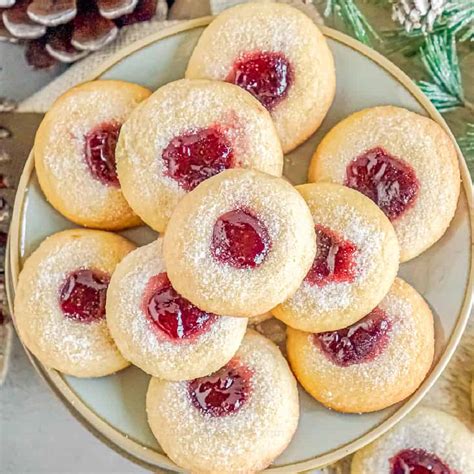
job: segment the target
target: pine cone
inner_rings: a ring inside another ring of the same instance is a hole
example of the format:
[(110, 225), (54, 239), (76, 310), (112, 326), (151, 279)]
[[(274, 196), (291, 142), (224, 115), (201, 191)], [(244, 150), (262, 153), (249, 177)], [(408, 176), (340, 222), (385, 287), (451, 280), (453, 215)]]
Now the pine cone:
[(157, 0), (0, 0), (0, 40), (13, 41), (21, 41), (26, 43), (26, 56), (28, 63), (37, 68), (49, 68), (57, 62), (71, 63), (86, 56), (89, 52), (96, 51), (115, 39), (119, 29), (123, 26), (152, 19), (155, 15), (157, 7)]
[(424, 33), (431, 32), (436, 21), (442, 14), (446, 6), (447, 0), (398, 0), (393, 3), (392, 8), (392, 19), (399, 22), (407, 32), (414, 30), (420, 30)]

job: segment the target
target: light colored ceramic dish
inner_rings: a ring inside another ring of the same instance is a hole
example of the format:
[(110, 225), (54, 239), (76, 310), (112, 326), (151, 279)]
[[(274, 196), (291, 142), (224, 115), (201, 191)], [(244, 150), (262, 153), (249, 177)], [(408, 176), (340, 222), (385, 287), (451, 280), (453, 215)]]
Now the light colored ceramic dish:
[[(400, 274), (424, 295), (435, 313), (437, 338), (436, 359), (431, 373), (416, 393), (402, 403), (379, 412), (361, 415), (340, 414), (326, 409), (301, 391), (301, 418), (297, 432), (291, 444), (269, 469), (273, 472), (295, 472), (314, 468), (334, 462), (370, 442), (394, 425), (416, 405), (439, 376), (455, 350), (467, 321), (472, 295), (472, 225), (470, 218), (472, 185), (463, 159), (458, 149), (463, 185), (456, 215), (446, 235), (434, 246), (418, 258), (402, 266)], [(179, 469), (164, 455), (154, 439), (146, 423), (144, 403), (148, 377), (134, 366), (112, 376), (96, 379), (82, 379), (66, 376), (44, 367), (30, 355), (32, 362), (50, 386), (74, 415), (91, 431), (120, 453), (156, 471), (158, 467), (171, 470)], [(335, 57), (337, 76), (337, 94), (330, 111), (317, 133), (285, 159), (285, 174), (295, 184), (304, 182), (310, 157), (320, 139), (334, 124), (354, 111), (366, 107), (384, 104), (398, 105), (431, 117), (450, 133), (442, 118), (406, 75), (380, 55), (339, 32), (323, 28)], [(161, 85), (182, 77), (191, 51), (209, 18), (204, 18), (173, 27), (132, 45), (108, 61), (89, 78), (120, 79), (139, 83), (154, 90)], [(27, 161), (19, 186), (10, 233), (9, 290), (11, 301), (23, 261), (48, 234), (74, 226), (48, 206), (38, 184), (31, 155)], [(149, 242), (156, 235), (150, 229), (138, 228), (123, 233), (138, 243)]]

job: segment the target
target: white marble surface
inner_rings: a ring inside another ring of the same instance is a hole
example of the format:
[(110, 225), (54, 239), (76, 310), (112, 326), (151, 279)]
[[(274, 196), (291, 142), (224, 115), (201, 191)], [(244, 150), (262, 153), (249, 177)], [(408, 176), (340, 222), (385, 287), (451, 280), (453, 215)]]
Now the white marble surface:
[(148, 472), (124, 458), (103, 444), (78, 423), (54, 395), (31, 366), (23, 349), (15, 336), (10, 368), (5, 384), (0, 389), (0, 470), (1, 474), (46, 473), (52, 474), (79, 473), (106, 473), (129, 474)]

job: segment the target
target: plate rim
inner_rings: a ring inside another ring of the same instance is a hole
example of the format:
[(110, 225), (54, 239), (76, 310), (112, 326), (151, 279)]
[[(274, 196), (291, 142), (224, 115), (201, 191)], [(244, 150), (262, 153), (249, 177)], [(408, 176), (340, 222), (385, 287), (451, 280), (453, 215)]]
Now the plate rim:
[[(358, 438), (333, 450), (312, 458), (275, 467), (269, 467), (267, 471), (275, 473), (302, 471), (321, 467), (333, 463), (354, 452), (373, 441), (394, 426), (418, 404), (442, 373), (452, 356), (461, 338), (468, 320), (473, 297), (472, 292), (468, 290), (473, 287), (474, 273), (474, 221), (472, 211), (473, 190), (471, 178), (463, 155), (451, 131), (443, 118), (429, 100), (406, 74), (383, 55), (343, 33), (325, 26), (318, 25), (325, 36), (353, 49), (368, 58), (390, 74), (406, 89), (423, 108), (429, 117), (438, 123), (453, 141), (458, 157), (463, 189), (466, 196), (470, 226), (470, 267), (462, 305), (455, 326), (444, 351), (428, 376), (414, 393), (392, 414), (377, 426)], [(128, 437), (103, 419), (91, 409), (76, 395), (58, 372), (43, 366), (27, 349), (20, 340), (32, 364), (51, 389), (76, 419), (89, 431), (108, 446), (124, 457), (149, 469), (160, 467), (167, 469), (180, 470), (168, 457), (144, 446)], [(13, 292), (15, 292), (20, 269), (20, 232), (26, 192), (34, 166), (33, 148), (24, 166), (16, 194), (9, 235), (9, 267)], [(208, 25), (214, 17), (209, 16), (187, 21), (180, 24), (168, 27), (135, 42), (113, 55), (90, 74), (86, 81), (95, 80), (123, 59), (162, 39), (190, 30)], [(9, 305), (13, 310), (13, 302), (10, 294)], [(157, 467), (148, 460), (159, 463)]]

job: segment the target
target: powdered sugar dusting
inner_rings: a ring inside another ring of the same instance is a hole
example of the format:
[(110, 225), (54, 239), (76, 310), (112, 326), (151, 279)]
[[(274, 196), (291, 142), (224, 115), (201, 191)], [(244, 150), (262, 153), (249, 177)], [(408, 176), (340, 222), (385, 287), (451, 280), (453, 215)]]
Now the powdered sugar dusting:
[[(412, 317), (413, 308), (410, 302), (394, 294), (389, 293), (379, 306), (385, 312), (388, 319), (392, 324), (388, 334), (390, 339), (386, 347), (379, 356), (369, 362), (357, 364), (339, 368), (326, 357), (316, 345), (311, 342), (312, 357), (314, 362), (314, 369), (321, 373), (334, 371), (341, 372), (335, 379), (343, 375), (348, 380), (357, 380), (358, 384), (344, 384), (344, 391), (350, 396), (350, 392), (360, 393), (360, 382), (363, 381), (364, 393), (369, 393), (373, 390), (379, 390), (387, 385), (391, 385), (410, 376), (410, 370), (413, 362), (412, 357), (417, 351), (419, 340), (423, 335), (419, 334), (419, 328)], [(332, 398), (327, 391), (328, 399)]]
[(237, 165), (246, 168), (255, 168), (277, 176), (281, 176), (283, 163), (281, 148), (270, 115), (257, 101), (236, 86), (208, 81), (179, 80), (168, 84), (159, 89), (133, 113), (122, 129), (117, 150), (117, 168), (124, 192), (132, 206), (143, 219), (157, 230), (162, 230), (179, 200), (187, 193), (176, 181), (168, 176), (162, 154), (173, 138), (213, 126), (219, 126), (232, 144), (232, 152)]
[[(295, 56), (303, 55), (313, 41), (309, 36), (301, 34), (301, 14), (287, 15), (281, 15), (293, 11), (285, 6), (281, 8), (273, 6), (268, 7), (260, 6), (260, 8), (253, 8), (251, 21), (244, 21), (236, 9), (234, 16), (228, 13), (220, 18), (212, 28), (213, 43), (224, 49), (230, 47), (242, 54), (246, 52), (259, 51), (272, 51), (290, 53), (290, 60)], [(202, 66), (213, 79), (223, 79), (228, 75), (236, 59), (235, 55), (228, 55), (216, 59), (214, 48), (201, 51), (200, 61), (205, 62)], [(249, 14), (240, 7), (240, 12), (246, 20)], [(191, 57), (191, 66), (194, 61)], [(224, 26), (217, 28), (219, 24)], [(301, 72), (297, 64), (299, 74)], [(261, 31), (265, 31), (264, 36)]]
[(285, 448), (295, 431), (298, 418), (298, 398), (295, 381), (285, 361), (275, 346), (261, 336), (249, 330), (236, 357), (253, 372), (249, 399), (236, 413), (223, 417), (212, 417), (204, 415), (190, 401), (186, 382), (171, 383), (152, 379), (147, 398), (147, 411), (152, 430), (167, 454), (183, 468), (195, 471), (231, 472), (260, 470)]
[[(185, 296), (192, 291), (188, 299), (200, 297), (203, 302), (224, 302), (229, 305), (229, 312), (239, 315), (243, 308), (259, 314), (269, 310), (279, 302), (301, 282), (313, 260), (315, 243), (314, 230), (309, 212), (302, 198), (286, 181), (248, 170), (228, 170), (203, 183), (181, 201), (169, 224), (165, 238), (165, 259), (170, 258), (169, 277), (176, 289)], [(253, 212), (267, 229), (271, 243), (271, 247), (263, 262), (255, 269), (237, 269), (221, 263), (213, 258), (211, 251), (213, 229), (218, 217), (229, 211), (238, 208), (246, 208)], [(195, 302), (212, 312), (218, 311), (206, 307), (196, 298)]]
[(284, 150), (288, 151), (306, 139), (319, 125), (327, 111), (333, 98), (335, 86), (335, 79), (333, 59), (325, 40), (319, 30), (306, 15), (287, 5), (260, 2), (243, 4), (227, 10), (218, 16), (203, 33), (190, 59), (186, 73), (186, 78), (206, 78), (225, 81), (235, 64), (245, 53), (268, 52), (282, 53), (288, 60), (294, 74), (286, 96), (271, 112)]
[(320, 144), (311, 167), (310, 180), (317, 180), (344, 183), (346, 176), (346, 167), (356, 157), (373, 148), (382, 147), (391, 155), (408, 163), (413, 169), (420, 184), (419, 192), (415, 204), (393, 223), (400, 243), (402, 262), (412, 258), (436, 241), (445, 231), (454, 213), (459, 193), (460, 177), (455, 149), (450, 139), (439, 125), (433, 121), (404, 109), (390, 106), (370, 108), (356, 113), (342, 121), (329, 132)]
[(474, 435), (457, 419), (440, 411), (428, 408), (418, 408), (405, 418), (393, 429), (370, 445), (356, 453), (353, 460), (352, 468), (355, 474), (390, 472), (390, 459), (404, 449), (422, 449), (437, 456), (453, 470), (461, 474), (474, 473), (474, 458), (471, 453), (474, 445)]
[(93, 376), (102, 370), (102, 375), (112, 372), (111, 366), (117, 370), (127, 365), (116, 348), (110, 336), (105, 319), (90, 323), (82, 323), (63, 316), (59, 303), (59, 290), (67, 274), (78, 269), (95, 269), (108, 274), (112, 273), (116, 264), (134, 246), (120, 236), (96, 231), (71, 230), (56, 234), (45, 241), (26, 263), (20, 278), (15, 306), (15, 312), (20, 332), (31, 351), (47, 365), (68, 373)]
[[(69, 213), (100, 223), (101, 219), (107, 222), (133, 215), (124, 199), (120, 189), (113, 186), (106, 186), (93, 177), (85, 159), (85, 136), (97, 126), (106, 123), (123, 123), (133, 109), (147, 94), (147, 90), (135, 85), (126, 85), (119, 83), (120, 87), (110, 84), (106, 81), (98, 81), (77, 87), (58, 100), (47, 115), (39, 130), (35, 146), (37, 160), (41, 160), (47, 174), (43, 179), (47, 180), (47, 188), (41, 183), (47, 196), (54, 202), (57, 195)], [(49, 193), (54, 193), (52, 199)]]
[(162, 238), (133, 252), (122, 261), (113, 276), (109, 288), (107, 304), (107, 319), (111, 332), (123, 354), (136, 365), (152, 375), (171, 380), (189, 379), (207, 375), (226, 364), (236, 351), (245, 332), (247, 322), (246, 318), (235, 318), (227, 316), (219, 316), (209, 329), (191, 341), (180, 341), (176, 343), (158, 335), (151, 327), (142, 309), (142, 301), (145, 289), (151, 277), (166, 271), (162, 256)]
[(312, 285), (304, 281), (300, 288), (287, 304), (293, 305), (296, 310), (304, 310), (309, 298), (317, 308), (324, 311), (341, 310), (354, 303), (353, 289), (365, 281), (367, 274), (371, 271), (373, 266), (379, 264), (378, 260), (385, 237), (383, 232), (369, 221), (357, 210), (347, 205), (339, 205), (330, 214), (326, 214), (327, 220), (322, 214), (318, 215), (318, 224), (331, 226), (330, 228), (334, 229), (344, 238), (355, 244), (357, 248), (355, 259), (356, 272), (354, 282), (350, 283), (344, 282), (331, 282), (323, 286)]

